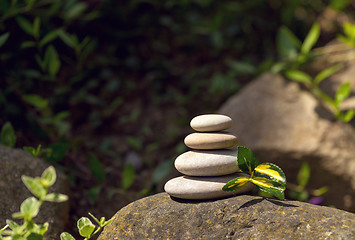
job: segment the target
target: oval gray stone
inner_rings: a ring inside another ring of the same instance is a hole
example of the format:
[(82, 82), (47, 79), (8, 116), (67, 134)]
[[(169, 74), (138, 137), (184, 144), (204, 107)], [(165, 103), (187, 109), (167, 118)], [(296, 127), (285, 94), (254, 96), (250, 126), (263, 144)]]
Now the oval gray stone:
[(221, 132), (217, 133), (192, 133), (185, 137), (184, 141), (185, 145), (193, 149), (205, 150), (214, 149), (222, 149), (229, 148), (235, 146), (238, 142), (238, 138), (235, 136), (229, 133), (224, 132)]
[(221, 189), (226, 183), (235, 178), (249, 175), (242, 173), (237, 173), (228, 175), (215, 177), (201, 177), (183, 176), (174, 178), (170, 180), (165, 184), (164, 189), (167, 193), (173, 197), (185, 199), (214, 199), (221, 198), (247, 192), (251, 190), (255, 186), (250, 182), (240, 189), (236, 191), (230, 192), (226, 192)]
[(231, 127), (232, 125), (232, 119), (229, 117), (225, 115), (217, 114), (206, 114), (204, 115), (196, 116), (191, 120), (190, 125), (194, 130), (204, 132), (215, 131), (219, 131), (227, 129)]
[(209, 151), (189, 151), (182, 154), (177, 157), (175, 161), (175, 168), (180, 172), (186, 175), (193, 176), (218, 176), (230, 174), (239, 171), (237, 164), (237, 150), (211, 150)]

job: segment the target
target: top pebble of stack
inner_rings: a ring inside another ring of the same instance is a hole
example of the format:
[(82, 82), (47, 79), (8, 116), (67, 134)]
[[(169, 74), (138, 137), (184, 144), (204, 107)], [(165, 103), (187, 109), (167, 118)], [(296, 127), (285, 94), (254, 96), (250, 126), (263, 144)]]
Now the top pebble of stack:
[(190, 123), (190, 126), (195, 130), (201, 132), (210, 132), (226, 130), (232, 126), (232, 119), (229, 117), (224, 115), (216, 114), (204, 114), (206, 115), (201, 115), (193, 118)]

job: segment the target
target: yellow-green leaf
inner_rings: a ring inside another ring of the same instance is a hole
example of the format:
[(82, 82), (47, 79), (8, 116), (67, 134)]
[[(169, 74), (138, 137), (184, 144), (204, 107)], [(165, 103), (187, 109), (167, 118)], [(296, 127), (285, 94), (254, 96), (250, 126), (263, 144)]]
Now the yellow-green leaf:
[(259, 164), (254, 170), (254, 174), (256, 177), (260, 177), (265, 178), (268, 180), (270, 180), (278, 182), (284, 185), (286, 184), (286, 177), (284, 173), (281, 168), (274, 164), (270, 163), (261, 163), (263, 164)]
[(250, 181), (250, 178), (248, 177), (238, 177), (234, 179), (225, 184), (222, 189), (224, 191), (235, 191), (242, 187)]
[(281, 183), (270, 180), (263, 177), (255, 177), (250, 179), (261, 191), (264, 191), (272, 194), (276, 197), (281, 200), (284, 200), (284, 195), (285, 185)]

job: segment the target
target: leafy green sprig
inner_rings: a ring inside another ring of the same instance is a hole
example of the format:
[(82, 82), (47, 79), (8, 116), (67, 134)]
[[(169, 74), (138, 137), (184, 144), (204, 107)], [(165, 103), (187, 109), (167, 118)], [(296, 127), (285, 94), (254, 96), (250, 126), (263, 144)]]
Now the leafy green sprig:
[(44, 239), (44, 235), (48, 229), (49, 224), (47, 222), (43, 224), (36, 224), (33, 219), (38, 215), (40, 208), (44, 201), (55, 202), (62, 202), (67, 200), (68, 198), (66, 195), (57, 193), (48, 193), (48, 188), (55, 183), (56, 179), (56, 173), (54, 167), (50, 166), (42, 173), (41, 177), (31, 178), (33, 177), (23, 176), (21, 178), (23, 182), (28, 189), (35, 197), (30, 197), (23, 201), (20, 207), (20, 212), (17, 212), (12, 215), (12, 218), (23, 219), (23, 224), (19, 224), (12, 220), (6, 220), (6, 226), (0, 230), (0, 240), (24, 240), (28, 239), (35, 240), (40, 240)]
[[(106, 221), (104, 216), (99, 220), (94, 216), (90, 213), (89, 214), (94, 220), (98, 225), (99, 226), (96, 226), (92, 223), (90, 219), (86, 217), (81, 217), (77, 222), (77, 227), (80, 235), (86, 240), (90, 239), (93, 236), (99, 232), (107, 225), (113, 221), (113, 218), (110, 219)], [(70, 234), (66, 232), (63, 232), (60, 236), (60, 240), (75, 240), (75, 238)]]
[(255, 156), (251, 150), (247, 148), (242, 146), (238, 146), (237, 155), (237, 164), (241, 171), (250, 175), (249, 177), (238, 177), (230, 181), (223, 186), (222, 191), (235, 191), (246, 185), (249, 181), (250, 182), (254, 183), (260, 191), (266, 192), (271, 194), (281, 200), (285, 200), (284, 193), (286, 182), (286, 177), (282, 169), (274, 164), (270, 163), (263, 163), (259, 164)]

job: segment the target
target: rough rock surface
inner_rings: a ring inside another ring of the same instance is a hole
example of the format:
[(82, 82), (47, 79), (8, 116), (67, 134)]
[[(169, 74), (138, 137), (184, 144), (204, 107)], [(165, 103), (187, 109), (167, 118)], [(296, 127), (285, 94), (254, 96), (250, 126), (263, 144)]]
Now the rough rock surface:
[(221, 200), (200, 202), (194, 201), (173, 201), (165, 192), (133, 202), (116, 213), (114, 221), (106, 227), (100, 235), (98, 240), (141, 239), (179, 239), (295, 239), (355, 239), (355, 214), (327, 207), (323, 207), (295, 201), (279, 201), (253, 196), (243, 195)]
[[(5, 225), (6, 219), (12, 219), (12, 213), (19, 212), (21, 203), (28, 197), (33, 196), (22, 183), (21, 176), (24, 175), (35, 177), (40, 176), (42, 173), (49, 165), (41, 160), (32, 157), (24, 151), (19, 149), (14, 149), (0, 145), (0, 224), (0, 228)], [(50, 226), (48, 231), (45, 235), (46, 239), (59, 239), (60, 233), (64, 231), (64, 227), (69, 217), (69, 202), (59, 203), (53, 203), (45, 202), (41, 207), (39, 215), (35, 218), (35, 222), (40, 223), (48, 222)], [(68, 182), (64, 174), (57, 171), (57, 180), (54, 186), (51, 187), (49, 191), (54, 192), (68, 194), (69, 190)]]
[(249, 84), (239, 93), (229, 99), (221, 108), (219, 112), (231, 117), (235, 123), (229, 132), (238, 136), (240, 141), (239, 145), (243, 145), (252, 149), (262, 162), (272, 162), (280, 166), (285, 172), (289, 182), (295, 183), (298, 170), (303, 161), (307, 161), (310, 165), (312, 172), (309, 187), (313, 189), (328, 185), (329, 189), (325, 196), (327, 205), (332, 205), (345, 210), (355, 212), (355, 129), (351, 124), (335, 121), (330, 113), (320, 105), (318, 101), (307, 91), (302, 89), (299, 84), (286, 80), (281, 76), (268, 73), (263, 75)]

